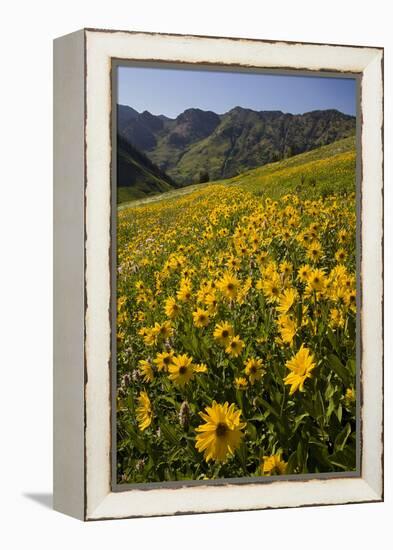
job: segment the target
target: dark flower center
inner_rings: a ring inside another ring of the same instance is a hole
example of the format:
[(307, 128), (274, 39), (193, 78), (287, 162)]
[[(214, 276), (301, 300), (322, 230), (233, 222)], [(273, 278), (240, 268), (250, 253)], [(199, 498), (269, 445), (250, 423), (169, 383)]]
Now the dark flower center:
[(223, 338), (227, 338), (229, 335), (229, 334), (228, 330), (223, 330), (222, 332), (222, 336)]
[(179, 374), (183, 375), (184, 374), (187, 372), (187, 367), (183, 365), (183, 367), (182, 365), (179, 369)]
[(217, 424), (216, 430), (216, 434), (218, 437), (222, 437), (223, 436), (227, 433), (228, 429), (228, 427), (225, 423), (221, 422)]
[(234, 285), (231, 283), (230, 283), (227, 285), (227, 289), (230, 291), (234, 289)]
[(168, 356), (163, 359), (164, 364), (168, 365), (170, 362), (170, 356), (169, 358)]

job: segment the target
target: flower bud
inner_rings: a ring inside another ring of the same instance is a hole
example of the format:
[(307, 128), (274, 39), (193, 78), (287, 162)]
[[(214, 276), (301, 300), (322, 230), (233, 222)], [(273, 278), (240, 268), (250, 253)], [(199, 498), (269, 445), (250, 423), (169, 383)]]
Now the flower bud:
[(186, 430), (188, 429), (189, 424), (190, 410), (189, 405), (187, 401), (184, 401), (181, 406), (180, 408), (179, 415), (179, 421), (181, 426)]

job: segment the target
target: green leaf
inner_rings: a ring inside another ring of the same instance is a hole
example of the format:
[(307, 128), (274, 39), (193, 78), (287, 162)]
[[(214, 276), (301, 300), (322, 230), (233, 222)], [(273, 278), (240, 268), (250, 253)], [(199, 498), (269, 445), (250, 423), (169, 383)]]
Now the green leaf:
[(297, 305), (296, 309), (297, 325), (299, 327), (301, 327), (303, 310), (303, 306), (301, 302), (300, 301)]
[(303, 441), (299, 440), (296, 452), (297, 462), (300, 471), (302, 470), (303, 462), (303, 449), (302, 442)]
[(201, 459), (201, 455), (198, 452), (195, 447), (194, 442), (188, 441), (187, 444), (186, 451), (189, 457), (193, 460), (199, 460)]
[(327, 330), (327, 336), (330, 343), (332, 347), (336, 352), (338, 354), (340, 353), (339, 346), (337, 342), (336, 336), (334, 334), (332, 330), (328, 327)]
[(242, 467), (244, 471), (244, 473), (248, 475), (247, 468), (247, 464), (246, 466), (247, 460), (247, 448), (245, 444), (243, 442), (237, 450), (236, 453), (238, 456), (242, 465)]
[(341, 451), (339, 451), (329, 456), (329, 462), (334, 466), (343, 470), (344, 471), (352, 470), (353, 466), (349, 463), (348, 464), (348, 459), (346, 455)]
[(246, 430), (249, 437), (252, 441), (255, 441), (257, 437), (257, 430), (255, 426), (251, 422), (247, 422), (247, 425)]
[(280, 414), (274, 409), (272, 405), (271, 405), (266, 401), (263, 398), (259, 397), (258, 400), (259, 403), (272, 414), (278, 418), (280, 418)]
[(303, 473), (307, 473), (307, 466), (308, 448), (308, 444), (303, 445), (302, 441), (300, 439), (299, 441), (296, 452), (299, 471), (299, 472)]
[(287, 474), (291, 474), (296, 473), (297, 467), (297, 453), (295, 450), (290, 456), (288, 460), (286, 472)]
[(334, 444), (334, 448), (335, 452), (344, 450), (345, 445), (347, 440), (351, 432), (351, 428), (350, 423), (347, 423), (343, 430), (338, 434), (335, 440)]
[(333, 400), (330, 400), (329, 403), (326, 413), (326, 416), (327, 420), (329, 419), (332, 413), (335, 409), (335, 404)]
[(178, 406), (178, 404), (175, 399), (169, 396), (164, 395), (160, 395), (156, 397), (156, 401), (162, 400), (166, 401), (172, 405), (177, 408)]
[(160, 427), (162, 434), (166, 440), (170, 443), (174, 445), (178, 444), (180, 439), (175, 429), (167, 423), (161, 420), (160, 423)]
[(341, 423), (342, 419), (342, 406), (343, 405), (339, 404), (337, 409), (336, 409), (335, 413), (339, 422)]
[(307, 413), (303, 413), (295, 418), (295, 421), (293, 431), (296, 432), (299, 426), (302, 422), (304, 418), (308, 417), (310, 415)]
[(243, 398), (242, 391), (240, 390), (236, 390), (236, 400), (238, 404), (240, 409), (243, 409)]
[(331, 353), (328, 357), (328, 363), (329, 367), (333, 370), (342, 381), (347, 388), (351, 385), (352, 379), (351, 373), (348, 370), (341, 362), (337, 356)]
[(265, 412), (267, 413), (256, 415), (255, 414), (252, 418), (248, 419), (251, 421), (259, 421), (264, 422), (269, 415), (271, 413), (268, 411)]
[(184, 448), (177, 448), (168, 456), (168, 460), (169, 462), (173, 461), (182, 453), (183, 449)]
[(321, 391), (318, 391), (315, 397), (315, 410), (317, 419), (323, 418), (325, 415), (325, 410), (322, 396), (320, 392)]
[(326, 400), (330, 400), (330, 399), (333, 395), (335, 391), (335, 387), (332, 385), (330, 381), (329, 381), (326, 388), (325, 393), (325, 398)]
[(347, 367), (349, 371), (350, 371), (353, 377), (357, 376), (356, 375), (356, 361), (353, 359), (348, 359), (347, 363)]

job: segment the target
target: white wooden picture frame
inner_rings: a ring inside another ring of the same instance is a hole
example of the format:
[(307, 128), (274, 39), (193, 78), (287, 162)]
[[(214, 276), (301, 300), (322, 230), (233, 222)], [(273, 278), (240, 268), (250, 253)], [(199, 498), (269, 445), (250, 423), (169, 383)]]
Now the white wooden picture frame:
[[(383, 497), (383, 215), (383, 48), (279, 42), (227, 38), (171, 35), (85, 29), (54, 40), (54, 209), (55, 219), (54, 242), (55, 309), (54, 317), (54, 506), (56, 510), (83, 520), (136, 517), (381, 501)], [(360, 178), (361, 216), (361, 289), (360, 428), (361, 464), (357, 475), (322, 478), (271, 480), (266, 484), (248, 480), (240, 484), (228, 482), (212, 485), (202, 482), (176, 487), (133, 488), (114, 492), (112, 483), (111, 402), (111, 223), (113, 204), (111, 197), (111, 122), (112, 112), (111, 72), (113, 60), (122, 60), (221, 65), (236, 67), (315, 72), (356, 73), (361, 81), (361, 170)]]

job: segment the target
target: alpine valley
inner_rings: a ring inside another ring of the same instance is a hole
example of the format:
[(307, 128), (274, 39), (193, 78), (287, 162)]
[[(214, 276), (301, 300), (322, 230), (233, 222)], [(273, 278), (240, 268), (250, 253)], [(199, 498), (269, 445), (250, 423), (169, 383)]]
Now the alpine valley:
[(147, 111), (140, 113), (128, 106), (118, 104), (117, 117), (118, 145), (118, 201), (122, 202), (144, 197), (197, 183), (232, 178), (249, 170), (290, 158), (355, 134), (356, 118), (333, 109), (313, 111), (302, 114), (292, 114), (279, 111), (256, 111), (240, 107), (236, 107), (223, 114), (192, 108), (186, 110), (173, 119), (162, 115), (154, 115)]

